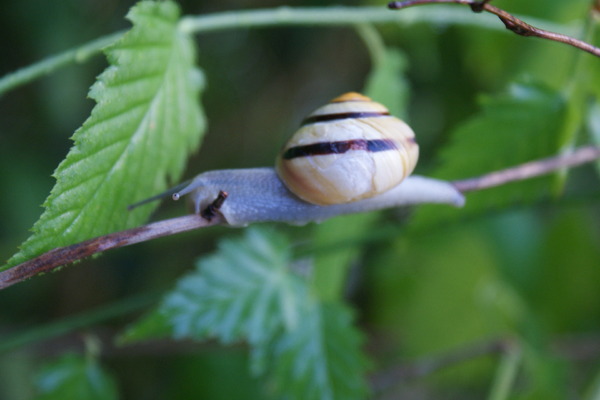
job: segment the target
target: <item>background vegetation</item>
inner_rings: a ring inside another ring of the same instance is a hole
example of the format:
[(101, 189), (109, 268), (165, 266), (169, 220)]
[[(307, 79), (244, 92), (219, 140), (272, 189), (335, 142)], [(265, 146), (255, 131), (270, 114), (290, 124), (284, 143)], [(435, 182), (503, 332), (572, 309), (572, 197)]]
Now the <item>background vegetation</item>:
[[(464, 210), (430, 207), (340, 218), (323, 224), (298, 227), (271, 225), (241, 230), (215, 227), (118, 250), (0, 292), (0, 399), (46, 398), (265, 398), (286, 394), (291, 398), (361, 398), (367, 385), (375, 398), (599, 399), (600, 395), (600, 224), (598, 167), (592, 165), (567, 173), (470, 195)], [(189, 159), (162, 154), (165, 163), (187, 165), (183, 178), (209, 169), (269, 166), (284, 141), (307, 113), (339, 94), (351, 90), (366, 91), (407, 119), (417, 133), (422, 153), (417, 173), (451, 179), (465, 178), (600, 140), (599, 59), (562, 44), (519, 37), (504, 30), (499, 20), (459, 7), (421, 6), (415, 20), (372, 25), (282, 26), (197, 33), (192, 43), (205, 78), (201, 101), (208, 125), (201, 149)], [(68, 139), (90, 114), (95, 102), (84, 99), (96, 76), (108, 65), (105, 57), (99, 55), (3, 94), (0, 100), (0, 185), (0, 249), (7, 260), (26, 239), (54, 182), (50, 175), (74, 144)], [(131, 26), (124, 18), (133, 2), (47, 2), (29, 0), (7, 4), (0, 15), (1, 75), (56, 53)], [(590, 0), (497, 0), (494, 4), (539, 24), (600, 44), (589, 14)], [(280, 2), (257, 1), (179, 2), (184, 15), (280, 6)], [(151, 218), (157, 220), (184, 213), (181, 204), (163, 204)], [(142, 197), (134, 179), (117, 189)], [(290, 6), (330, 6), (330, 1), (296, 1)], [(386, 7), (379, 2), (357, 1), (345, 5)], [(267, 285), (262, 278), (275, 276), (287, 286)], [(290, 298), (291, 309), (279, 310), (278, 298)], [(254, 283), (248, 288), (234, 286), (240, 278)], [(257, 288), (275, 293), (263, 302)], [(247, 299), (233, 320), (236, 300)], [(136, 339), (163, 336), (140, 344)], [(231, 297), (219, 297), (221, 286)], [(204, 273), (193, 272), (198, 263)]]

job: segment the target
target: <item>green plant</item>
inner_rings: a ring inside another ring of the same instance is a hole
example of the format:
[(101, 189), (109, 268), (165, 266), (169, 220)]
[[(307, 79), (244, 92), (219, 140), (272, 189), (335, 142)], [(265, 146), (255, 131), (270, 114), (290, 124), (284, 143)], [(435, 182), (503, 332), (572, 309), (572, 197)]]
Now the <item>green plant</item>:
[[(226, 344), (246, 344), (251, 374), (262, 378), (262, 392), (249, 383), (231, 388), (225, 383), (213, 390), (201, 376), (218, 376), (215, 359), (234, 360), (222, 369), (238, 372), (247, 361), (216, 353), (177, 363), (180, 379), (195, 371), (200, 378), (188, 378), (190, 393), (228, 398), (248, 390), (287, 398), (308, 399), (364, 398), (369, 390), (364, 339), (345, 300), (353, 264), (362, 266), (361, 290), (352, 294), (371, 338), (379, 331), (391, 338), (367, 341), (372, 345), (371, 389), (379, 395), (393, 387), (402, 393), (410, 383), (394, 387), (393, 381), (442, 369), (426, 392), (454, 391), (476, 397), (489, 392), (489, 398), (561, 398), (569, 389), (595, 396), (593, 377), (598, 365), (586, 368), (560, 358), (551, 348), (563, 333), (577, 334), (599, 332), (599, 232), (591, 217), (598, 212), (598, 191), (564, 187), (569, 181), (592, 187), (598, 177), (592, 172), (569, 179), (565, 168), (554, 175), (469, 194), (466, 208), (459, 210), (429, 206), (418, 207), (408, 220), (387, 212), (342, 217), (301, 228), (271, 227), (249, 228), (235, 239), (220, 239), (217, 251), (200, 259), (197, 270), (185, 275), (148, 314), (118, 336), (124, 349), (139, 340), (158, 337), (202, 341), (212, 338)], [(176, 3), (143, 1), (132, 8), (129, 17), (134, 26), (124, 34), (101, 39), (74, 52), (44, 62), (0, 81), (0, 93), (32, 79), (42, 70), (55, 68), (104, 47), (109, 63), (89, 93), (97, 103), (86, 122), (73, 136), (74, 146), (54, 174), (57, 181), (32, 235), (4, 267), (5, 271), (48, 250), (146, 223), (155, 205), (128, 212), (126, 206), (160, 191), (181, 178), (188, 156), (200, 146), (206, 123), (199, 96), (208, 80), (200, 70), (192, 34), (250, 27), (288, 25), (352, 26), (367, 47), (372, 64), (361, 76), (366, 94), (388, 105), (395, 115), (409, 116), (422, 133), (423, 158), (420, 172), (446, 179), (462, 179), (573, 150), (576, 145), (598, 141), (598, 59), (555, 43), (535, 42), (515, 51), (511, 47), (519, 38), (503, 34), (501, 24), (455, 8), (413, 9), (395, 13), (382, 7), (289, 8), (181, 17)], [(29, 343), (93, 324), (149, 304), (147, 300), (127, 302), (103, 312), (34, 329), (30, 337), (19, 332), (3, 341), (5, 355)], [(114, 398), (114, 385), (96, 363), (97, 349), (85, 361), (67, 356), (53, 367), (55, 372), (70, 370), (63, 386), (46, 385), (49, 397), (75, 393), (85, 376), (96, 376), (90, 382), (105, 386), (98, 398)], [(458, 65), (442, 48), (422, 53), (415, 47), (434, 43), (428, 25), (457, 24), (448, 42), (457, 41), (468, 49), (450, 46), (472, 62)], [(443, 369), (459, 360), (500, 353), (501, 360), (494, 383), (491, 362)], [(549, 18), (565, 9), (582, 19), (590, 5), (585, 0), (565, 6), (556, 1), (546, 6)], [(184, 258), (163, 256), (152, 268), (189, 265)], [(425, 355), (462, 346), (467, 349), (427, 364)], [(584, 386), (567, 381), (570, 369), (583, 375)], [(565, 26), (523, 18), (552, 30), (569, 31)], [(154, 274), (150, 267), (137, 271), (162, 282), (169, 273)], [(595, 42), (594, 19), (589, 16), (586, 41)], [(169, 398), (185, 397), (184, 390), (165, 385)], [(337, 82), (318, 93), (326, 98), (337, 96)], [(233, 139), (221, 137), (222, 146), (240, 150)], [(397, 368), (398, 358), (417, 359), (406, 368)], [(404, 23), (377, 31), (371, 23)], [(211, 244), (215, 230), (196, 235)], [(490, 92), (475, 106), (473, 92)], [(264, 112), (266, 118), (276, 114), (276, 100)], [(273, 117), (273, 130), (289, 125)], [(399, 29), (411, 34), (396, 44)], [(425, 80), (439, 75), (434, 88)], [(242, 59), (228, 66), (243, 69)], [(152, 283), (163, 291), (173, 285)], [(514, 384), (519, 373), (524, 383)], [(108, 360), (118, 370), (118, 361)]]

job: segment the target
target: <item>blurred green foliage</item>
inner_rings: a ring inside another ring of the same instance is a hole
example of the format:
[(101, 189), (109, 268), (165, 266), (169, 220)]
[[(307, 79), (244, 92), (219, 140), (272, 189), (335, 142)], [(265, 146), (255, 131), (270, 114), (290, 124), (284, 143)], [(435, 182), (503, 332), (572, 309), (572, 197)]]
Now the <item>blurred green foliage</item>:
[[(453, 217), (441, 219), (439, 209), (405, 210), (343, 218), (304, 227), (273, 226), (292, 239), (291, 252), (315, 266), (310, 289), (323, 299), (348, 299), (367, 338), (365, 350), (373, 361), (372, 382), (400, 365), (414, 367), (424, 360), (441, 359), (449, 351), (462, 351), (489, 341), (501, 340), (520, 353), (516, 379), (508, 392), (509, 399), (598, 399), (600, 368), (600, 196), (598, 170), (584, 166), (569, 173), (566, 181), (556, 176), (503, 191), (472, 194), (489, 198), (473, 214), (452, 210)], [(366, 88), (373, 97), (395, 108), (411, 122), (422, 146), (418, 172), (456, 180), (598, 139), (597, 128), (600, 67), (597, 58), (561, 44), (517, 36), (507, 31), (439, 21), (429, 23), (376, 25), (372, 27), (274, 27), (266, 29), (237, 29), (196, 35), (198, 65), (205, 71), (207, 86), (201, 101), (210, 127), (200, 152), (189, 160), (186, 177), (207, 169), (270, 166), (280, 146), (307, 113), (341, 92)], [(110, 399), (113, 382), (122, 398), (265, 398), (264, 386), (249, 377), (246, 345), (230, 347), (183, 342), (171, 348), (163, 342), (114, 348), (111, 339), (135, 319), (129, 314), (92, 324), (87, 330), (103, 339), (104, 349), (86, 359), (63, 355), (69, 350), (81, 350), (83, 328), (64, 336), (6, 350), (0, 355), (0, 398), (20, 400), (34, 397), (40, 361), (55, 363), (54, 372), (63, 370), (85, 387), (84, 369), (95, 356), (109, 372), (99, 371)], [(50, 176), (72, 145), (68, 138), (87, 118), (94, 103), (84, 100), (89, 87), (107, 64), (102, 56), (65, 68), (0, 97), (0, 181), (4, 194), (0, 199), (0, 250), (7, 259), (26, 238), (54, 182)], [(0, 292), (0, 336), (9, 338), (33, 330), (142, 293), (171, 290), (182, 273), (192, 269), (196, 259), (211, 252), (221, 237), (240, 236), (242, 232), (223, 228), (211, 228), (108, 253), (57, 273), (34, 279)], [(133, 2), (49, 2), (27, 0), (6, 4), (0, 16), (1, 48), (0, 75), (128, 26), (124, 16)], [(376, 398), (485, 398), (499, 381), (496, 374), (501, 358), (491, 351), (418, 378), (396, 378), (392, 387), (375, 387)], [(600, 45), (593, 19), (588, 18), (589, 0), (495, 0), (493, 4), (522, 16), (571, 29), (572, 33)], [(183, 14), (198, 15), (213, 12), (280, 6), (280, 2), (263, 0), (198, 2), (180, 1)], [(154, 220), (183, 213), (182, 206), (167, 204), (158, 211)], [(291, 6), (328, 6), (331, 1), (292, 1)], [(385, 6), (378, 1), (353, 1), (352, 5)], [(485, 18), (464, 8), (465, 19)], [(516, 86), (530, 91), (513, 96)]]
[(40, 395), (36, 397), (39, 400), (44, 400), (63, 399), (70, 398), (106, 400), (113, 400), (118, 398), (115, 382), (98, 364), (96, 359), (92, 357), (84, 358), (74, 354), (66, 354), (59, 359), (43, 367), (36, 379), (36, 387)]

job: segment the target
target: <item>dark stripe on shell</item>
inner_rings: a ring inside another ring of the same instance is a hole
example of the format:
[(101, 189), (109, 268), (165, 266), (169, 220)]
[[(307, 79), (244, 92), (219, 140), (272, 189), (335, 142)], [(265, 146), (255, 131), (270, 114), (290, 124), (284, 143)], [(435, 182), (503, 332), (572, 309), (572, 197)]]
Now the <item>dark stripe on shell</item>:
[(389, 112), (348, 112), (346, 113), (327, 114), (310, 116), (305, 119), (304, 120), (301, 125), (302, 126), (318, 122), (325, 122), (338, 120), (376, 117), (389, 116)]
[(370, 152), (377, 152), (397, 149), (398, 147), (394, 141), (389, 139), (367, 140), (361, 139), (352, 140), (331, 142), (321, 142), (307, 145), (291, 147), (284, 152), (283, 159), (289, 160), (295, 158), (319, 155), (342, 154), (350, 150), (364, 150)]

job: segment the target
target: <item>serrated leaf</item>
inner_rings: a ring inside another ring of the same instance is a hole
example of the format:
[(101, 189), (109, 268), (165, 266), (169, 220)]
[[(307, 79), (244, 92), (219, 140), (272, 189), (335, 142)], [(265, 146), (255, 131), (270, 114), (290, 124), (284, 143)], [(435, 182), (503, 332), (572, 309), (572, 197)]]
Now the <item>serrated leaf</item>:
[(190, 337), (196, 339), (217, 338), (226, 343), (247, 339), (253, 345), (264, 343), (279, 329), (288, 329), (299, 324), (298, 307), (306, 294), (302, 279), (289, 270), (289, 242), (272, 231), (256, 229), (248, 229), (243, 239), (221, 241), (217, 254), (200, 260), (197, 271), (178, 282), (177, 289), (167, 296), (161, 308), (162, 312), (167, 315), (172, 326), (174, 336), (178, 338)]
[(36, 398), (38, 400), (62, 400), (67, 399), (90, 400), (113, 400), (118, 398), (115, 382), (112, 377), (107, 374), (93, 358), (72, 354), (67, 354), (56, 361), (44, 367), (38, 376), (35, 382), (36, 387), (39, 394)]
[(361, 399), (366, 397), (367, 389), (363, 376), (367, 363), (360, 347), (362, 340), (361, 334), (353, 326), (351, 312), (340, 303), (321, 303), (309, 298), (303, 309), (302, 325), (277, 337), (273, 344), (272, 356), (275, 364), (272, 372), (276, 392), (291, 400), (339, 400)]
[[(441, 166), (430, 175), (441, 179), (454, 180), (473, 177), (541, 158), (556, 154), (564, 130), (567, 110), (566, 103), (561, 93), (539, 85), (529, 84), (513, 84), (508, 92), (493, 98), (483, 98), (481, 112), (467, 121), (452, 132), (450, 144), (440, 153)], [(412, 221), (412, 226), (424, 226), (437, 221), (446, 220), (488, 209), (505, 207), (511, 204), (523, 204), (549, 195), (552, 181), (550, 177), (542, 177), (521, 182), (513, 183), (496, 188), (469, 193), (465, 208), (457, 210), (446, 207), (422, 206), (418, 209)]]
[(290, 243), (284, 236), (263, 228), (249, 228), (242, 239), (222, 241), (216, 253), (199, 261), (197, 270), (180, 280), (175, 290), (168, 294), (158, 310), (144, 318), (123, 337), (127, 340), (136, 340), (161, 334), (166, 326), (173, 337), (200, 340), (215, 338), (224, 343), (246, 341), (250, 347), (250, 369), (254, 374), (271, 377), (277, 393), (289, 399), (346, 399), (361, 398), (366, 391), (362, 377), (365, 365), (360, 349), (360, 335), (352, 325), (352, 314), (344, 307), (336, 303), (324, 305), (309, 289), (308, 280), (291, 270)]
[(132, 8), (128, 16), (134, 26), (118, 41), (105, 50), (110, 66), (100, 75), (90, 91), (90, 95), (97, 103), (87, 121), (73, 135), (74, 144), (66, 158), (53, 174), (57, 181), (44, 205), (46, 210), (33, 227), (33, 234), (21, 247), (21, 251), (11, 258), (5, 268), (13, 266), (53, 248), (69, 244), (141, 224), (153, 209), (149, 206), (129, 213), (125, 206), (148, 195), (165, 189), (168, 180), (179, 180), (188, 154), (196, 149), (199, 144), (205, 123), (199, 103), (202, 75), (194, 66), (195, 51), (190, 37), (178, 29), (179, 10), (175, 3), (168, 1), (161, 2), (143, 1)]
[[(274, 331), (293, 327), (299, 323), (298, 308), (306, 293), (304, 281), (289, 269), (290, 260), (289, 245), (285, 237), (264, 229), (253, 228), (246, 231), (244, 238), (235, 240), (228, 239), (221, 242), (218, 251), (213, 255), (200, 259), (196, 271), (181, 279), (176, 288), (165, 297), (157, 316), (150, 315), (137, 324), (148, 328), (134, 335), (133, 339), (152, 337), (162, 331), (161, 323), (144, 322), (164, 319), (175, 338), (193, 338), (198, 340), (215, 337), (226, 343), (247, 339), (252, 344), (262, 343), (274, 335)], [(129, 329), (134, 332), (139, 328), (135, 326)]]

